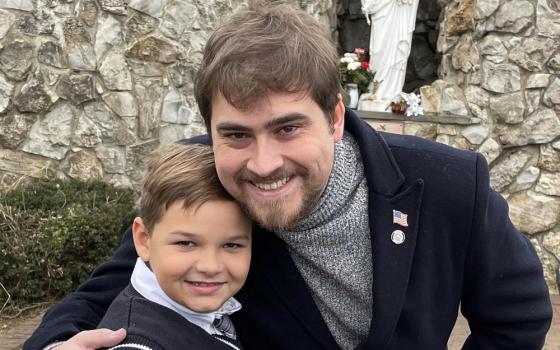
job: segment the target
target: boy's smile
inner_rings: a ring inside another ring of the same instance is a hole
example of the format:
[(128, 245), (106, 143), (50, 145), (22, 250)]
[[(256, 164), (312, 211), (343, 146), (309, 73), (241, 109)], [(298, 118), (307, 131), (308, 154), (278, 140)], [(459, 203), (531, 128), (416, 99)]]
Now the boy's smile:
[(217, 310), (243, 286), (248, 273), (251, 255), (251, 224), (234, 201), (211, 200), (195, 208), (184, 209), (182, 202), (175, 202), (165, 211), (160, 221), (156, 223), (150, 235), (141, 233), (146, 231), (141, 219), (137, 218), (133, 226), (135, 244), (142, 259), (149, 262), (161, 288), (170, 298), (195, 312), (207, 313)]

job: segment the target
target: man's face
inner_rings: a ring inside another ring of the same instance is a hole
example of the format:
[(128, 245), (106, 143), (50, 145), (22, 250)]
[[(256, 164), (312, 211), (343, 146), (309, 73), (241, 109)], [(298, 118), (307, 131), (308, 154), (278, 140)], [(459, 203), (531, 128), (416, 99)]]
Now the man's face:
[(206, 313), (217, 310), (243, 286), (249, 271), (251, 252), (251, 223), (235, 201), (210, 200), (197, 208), (184, 209), (181, 202), (175, 202), (166, 210), (160, 221), (155, 224), (152, 231), (148, 233), (140, 218), (136, 218), (133, 225), (133, 231), (135, 246), (142, 259), (149, 262), (161, 288), (170, 298), (196, 312)]
[(238, 110), (230, 104), (219, 94), (213, 98), (212, 107), (211, 132), (218, 176), (226, 189), (258, 223), (271, 230), (288, 229), (309, 211), (318, 200), (328, 181), (333, 164), (334, 152), (334, 144), (342, 138), (344, 122), (344, 107), (340, 99), (333, 113), (333, 128), (331, 129), (323, 111), (312, 99), (304, 94), (271, 93), (251, 110)]

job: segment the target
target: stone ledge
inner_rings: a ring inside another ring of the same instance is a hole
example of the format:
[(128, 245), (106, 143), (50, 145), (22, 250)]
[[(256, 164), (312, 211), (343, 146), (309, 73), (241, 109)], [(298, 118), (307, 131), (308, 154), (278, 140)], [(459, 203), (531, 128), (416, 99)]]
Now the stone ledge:
[(358, 116), (363, 119), (395, 121), (412, 122), (421, 122), (443, 124), (472, 125), (481, 123), (480, 118), (449, 115), (422, 115), (414, 117), (406, 117), (405, 115), (390, 113), (392, 112), (381, 112), (371, 111), (355, 110)]

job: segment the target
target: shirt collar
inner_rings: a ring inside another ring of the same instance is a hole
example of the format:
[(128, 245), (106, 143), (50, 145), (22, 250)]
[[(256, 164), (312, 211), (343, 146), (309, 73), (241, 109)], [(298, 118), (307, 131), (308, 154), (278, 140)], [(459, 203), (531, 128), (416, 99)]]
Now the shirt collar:
[(131, 283), (135, 290), (145, 298), (151, 301), (173, 310), (192, 323), (200, 327), (210, 334), (222, 334), (213, 325), (215, 319), (224, 317), (233, 313), (241, 309), (241, 304), (235, 298), (231, 297), (216, 311), (208, 313), (201, 313), (193, 311), (171, 299), (160, 287), (155, 275), (147, 266), (145, 262), (140, 258), (138, 258), (135, 265), (131, 278)]

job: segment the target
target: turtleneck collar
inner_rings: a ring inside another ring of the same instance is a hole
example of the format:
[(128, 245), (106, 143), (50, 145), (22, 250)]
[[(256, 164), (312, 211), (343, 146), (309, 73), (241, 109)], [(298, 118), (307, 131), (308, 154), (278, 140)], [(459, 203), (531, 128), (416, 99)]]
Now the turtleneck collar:
[(339, 143), (335, 144), (333, 166), (325, 189), (315, 207), (307, 216), (303, 218), (293, 227), (287, 230), (278, 233), (280, 237), (284, 237), (284, 234), (290, 232), (299, 232), (304, 231), (318, 227), (329, 221), (334, 217), (341, 214), (340, 209), (346, 206), (348, 201), (352, 199), (353, 195), (357, 188), (364, 179), (364, 170), (358, 145), (352, 136), (348, 132), (344, 132), (342, 140)]
[(190, 322), (200, 327), (210, 334), (223, 334), (213, 326), (215, 320), (231, 314), (241, 309), (241, 305), (237, 300), (232, 297), (225, 302), (218, 310), (208, 313), (201, 313), (193, 311), (171, 299), (160, 287), (155, 275), (146, 265), (142, 259), (138, 258), (131, 277), (131, 283), (135, 290), (145, 298), (153, 302), (161, 305), (175, 311)]

